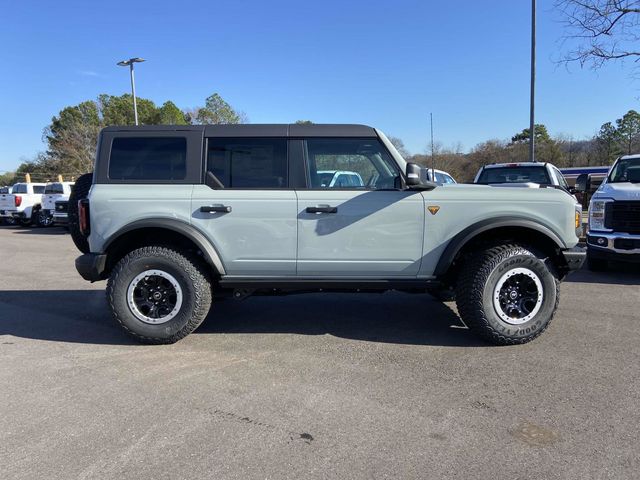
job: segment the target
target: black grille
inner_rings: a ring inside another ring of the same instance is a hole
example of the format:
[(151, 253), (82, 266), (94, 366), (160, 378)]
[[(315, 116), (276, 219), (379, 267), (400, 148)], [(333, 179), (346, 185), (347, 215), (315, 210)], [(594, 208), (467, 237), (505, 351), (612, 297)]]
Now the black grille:
[(634, 233), (640, 233), (640, 201), (615, 201), (607, 204), (606, 208), (605, 227), (617, 232)]
[(640, 249), (640, 239), (629, 239), (619, 238), (614, 240), (614, 248), (622, 250), (631, 250)]
[(65, 202), (56, 202), (55, 207), (55, 211), (58, 212), (67, 212), (68, 210), (68, 202), (64, 201)]

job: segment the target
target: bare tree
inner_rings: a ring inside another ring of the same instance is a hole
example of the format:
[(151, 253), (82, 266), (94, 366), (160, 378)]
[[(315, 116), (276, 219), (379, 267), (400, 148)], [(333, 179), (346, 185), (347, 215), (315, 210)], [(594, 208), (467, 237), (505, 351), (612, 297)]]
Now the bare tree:
[(556, 5), (562, 13), (563, 19), (567, 32), (564, 38), (564, 44), (571, 47), (562, 57), (561, 62), (566, 64), (577, 63), (582, 67), (588, 66), (594, 69), (601, 68), (607, 61), (623, 60), (628, 58), (638, 62), (640, 57), (640, 0), (557, 0)]

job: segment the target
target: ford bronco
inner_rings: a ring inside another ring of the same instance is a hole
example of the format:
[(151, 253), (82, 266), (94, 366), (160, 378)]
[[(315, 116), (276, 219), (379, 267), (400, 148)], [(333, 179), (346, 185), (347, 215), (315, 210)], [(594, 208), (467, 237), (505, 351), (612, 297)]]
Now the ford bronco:
[[(405, 162), (382, 131), (363, 125), (246, 125), (109, 127), (101, 131), (94, 173), (78, 179), (68, 207), (73, 240), (85, 253), (76, 260), (76, 269), (88, 281), (108, 280), (107, 296), (114, 318), (133, 336), (145, 343), (173, 343), (195, 330), (208, 314), (213, 297), (245, 298), (250, 295), (321, 291), (358, 291), (449, 292), (456, 300), (460, 317), (469, 328), (495, 344), (517, 344), (531, 341), (547, 328), (559, 304), (559, 281), (583, 263), (586, 253), (577, 247), (582, 212), (570, 195), (555, 189), (498, 189), (480, 185), (450, 185), (445, 188), (421, 179), (421, 166)], [(326, 172), (356, 172), (363, 184), (325, 182)]]

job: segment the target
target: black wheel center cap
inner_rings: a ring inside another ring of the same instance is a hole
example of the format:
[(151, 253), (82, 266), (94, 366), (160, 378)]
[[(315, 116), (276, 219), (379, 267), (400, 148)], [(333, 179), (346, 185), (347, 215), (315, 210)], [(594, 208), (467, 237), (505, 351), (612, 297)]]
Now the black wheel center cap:
[(162, 293), (157, 291), (153, 293), (153, 299), (156, 300), (156, 301), (161, 299), (162, 297)]
[(516, 299), (518, 296), (518, 292), (516, 290), (512, 290), (509, 294), (509, 297), (512, 299)]

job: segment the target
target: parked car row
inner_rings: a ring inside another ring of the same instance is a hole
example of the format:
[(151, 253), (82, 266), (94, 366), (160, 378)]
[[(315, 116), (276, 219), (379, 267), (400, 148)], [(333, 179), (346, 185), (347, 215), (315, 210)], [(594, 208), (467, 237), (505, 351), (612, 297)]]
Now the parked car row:
[(0, 220), (6, 224), (18, 224), (25, 227), (30, 226), (46, 227), (54, 225), (61, 225), (66, 226), (68, 222), (68, 202), (74, 182), (66, 182), (34, 183), (21, 182), (9, 187), (4, 187), (0, 192)]

